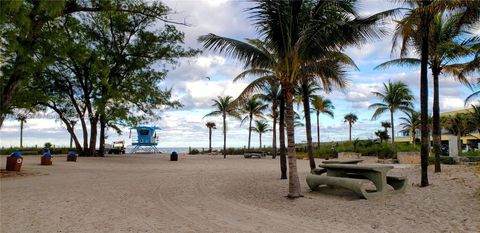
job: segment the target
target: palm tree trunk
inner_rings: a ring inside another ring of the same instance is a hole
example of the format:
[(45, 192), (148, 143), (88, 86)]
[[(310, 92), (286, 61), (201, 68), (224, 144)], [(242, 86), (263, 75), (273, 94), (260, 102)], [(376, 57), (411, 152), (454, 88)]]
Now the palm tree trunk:
[(349, 141), (351, 142), (352, 141), (351, 137), (352, 133), (352, 124), (350, 120), (349, 122)]
[[(422, 27), (421, 64), (420, 90), (421, 108), (421, 186), (424, 187), (429, 185), (428, 176), (428, 166), (429, 144), (428, 115), (428, 79), (427, 75), (428, 63), (428, 49), (429, 27), (430, 18), (428, 13), (425, 10), (421, 17), (422, 23)], [(423, 3), (421, 7), (426, 8), (431, 2), (431, 0), (423, 0)]]
[(23, 132), (24, 122), (22, 119), (20, 122), (20, 148), (23, 148)]
[(286, 156), (285, 135), (285, 92), (283, 88), (282, 87), (281, 93), (282, 91), (281, 101), (280, 99), (279, 120), (279, 131), (280, 151), (280, 161), (281, 175), (281, 179), (287, 179), (287, 167)]
[(226, 157), (226, 116), (224, 113), (223, 118), (223, 131), (224, 137), (223, 150), (224, 160)]
[(434, 173), (441, 172), (440, 157), (441, 138), (440, 125), (440, 118), (439, 95), (439, 77), (440, 69), (436, 69), (432, 68), (433, 80), (433, 112), (432, 121), (433, 127), (432, 131), (433, 143), (433, 149), (435, 156), (435, 166)]
[[(393, 111), (390, 111), (391, 129), (391, 142), (393, 147), (394, 145), (395, 140), (394, 137), (395, 139), (394, 130), (394, 124)], [(387, 132), (387, 130), (384, 131)]]
[(307, 151), (309, 160), (310, 168), (314, 170), (316, 166), (315, 161), (313, 155), (312, 136), (311, 127), (311, 120), (310, 109), (309, 102), (310, 104), (308, 93), (308, 89), (307, 82), (304, 80), (302, 84), (302, 92), (303, 102), (305, 121), (306, 132), (307, 144)]
[(251, 136), (252, 126), (251, 127), (252, 122), (252, 118), (253, 118), (252, 114), (250, 114), (249, 119), (249, 127), (248, 131), (249, 129), (248, 144), (248, 149), (250, 149)]
[(213, 128), (209, 127), (209, 153), (213, 152), (212, 151), (211, 141), (213, 140), (211, 140), (212, 136), (212, 129)]
[(286, 126), (287, 130), (288, 150), (289, 187), (288, 196), (290, 198), (294, 198), (301, 197), (301, 190), (300, 183), (297, 170), (297, 162), (295, 146), (294, 118), (293, 101), (294, 92), (294, 88), (292, 84), (288, 83), (286, 89)]
[(317, 126), (317, 147), (319, 150), (320, 146), (320, 132), (319, 117), (319, 111), (315, 112), (318, 114), (316, 114)]
[(277, 120), (275, 116), (273, 119), (272, 140), (272, 159), (275, 159), (276, 157), (276, 148), (277, 150), (276, 146), (277, 148), (276, 141), (277, 141), (276, 136), (276, 126)]
[(259, 133), (259, 139), (260, 151), (262, 148), (262, 135), (263, 134)]

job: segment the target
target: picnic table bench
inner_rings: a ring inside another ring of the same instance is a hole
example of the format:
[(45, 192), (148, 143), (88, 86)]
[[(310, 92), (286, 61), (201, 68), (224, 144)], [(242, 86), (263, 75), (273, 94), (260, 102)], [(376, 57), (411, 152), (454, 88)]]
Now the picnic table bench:
[[(361, 197), (366, 199), (391, 193), (401, 193), (405, 191), (407, 181), (406, 177), (387, 176), (387, 172), (393, 168), (393, 166), (368, 164), (320, 164), (319, 166), (326, 169), (326, 175), (309, 174), (306, 179), (307, 183), (312, 191), (317, 191), (320, 185), (327, 185), (340, 187), (349, 189)], [(366, 185), (371, 182), (375, 185), (376, 190), (367, 190)], [(389, 190), (388, 186), (392, 186), (393, 190)]]
[(244, 158), (249, 158), (256, 157), (261, 158), (266, 156), (265, 152), (261, 151), (247, 151), (245, 152), (244, 153)]

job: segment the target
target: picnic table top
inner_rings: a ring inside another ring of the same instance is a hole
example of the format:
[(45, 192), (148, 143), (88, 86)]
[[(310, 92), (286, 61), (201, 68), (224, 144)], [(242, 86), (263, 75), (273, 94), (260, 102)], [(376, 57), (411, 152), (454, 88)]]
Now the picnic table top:
[(336, 169), (355, 170), (376, 171), (385, 172), (394, 168), (394, 167), (389, 165), (373, 164), (320, 164), (319, 167), (320, 167), (328, 169)]
[(346, 159), (342, 160), (338, 159), (333, 159), (329, 160), (325, 160), (321, 162), (324, 164), (356, 164), (363, 161), (363, 159)]

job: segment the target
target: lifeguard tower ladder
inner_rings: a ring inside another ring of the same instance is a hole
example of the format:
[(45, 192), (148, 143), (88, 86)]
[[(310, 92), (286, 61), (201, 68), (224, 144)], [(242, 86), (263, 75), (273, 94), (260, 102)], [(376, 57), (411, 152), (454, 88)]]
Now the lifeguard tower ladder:
[(132, 146), (135, 146), (134, 147), (131, 152), (132, 153), (136, 153), (140, 151), (144, 152), (153, 153), (160, 153), (160, 152), (157, 147), (158, 143), (157, 131), (161, 130), (160, 129), (159, 127), (143, 126), (137, 126), (139, 127), (134, 127), (130, 130), (135, 129), (137, 132), (136, 137), (135, 134), (130, 134), (132, 141)]

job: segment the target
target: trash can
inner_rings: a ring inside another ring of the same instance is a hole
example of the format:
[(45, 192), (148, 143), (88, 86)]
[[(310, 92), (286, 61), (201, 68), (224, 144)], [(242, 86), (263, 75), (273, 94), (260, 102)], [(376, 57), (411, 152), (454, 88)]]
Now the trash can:
[(9, 171), (15, 171), (19, 172), (21, 168), (23, 162), (23, 158), (20, 152), (13, 152), (8, 158), (7, 156), (6, 170)]
[(176, 153), (175, 151), (171, 153), (170, 157), (170, 161), (178, 161), (178, 156), (177, 151)]
[(67, 155), (67, 161), (76, 162), (77, 158), (77, 156), (75, 152), (74, 151), (70, 151)]
[(44, 149), (44, 153), (41, 158), (41, 165), (52, 165), (52, 161), (53, 157), (51, 153), (48, 149)]

